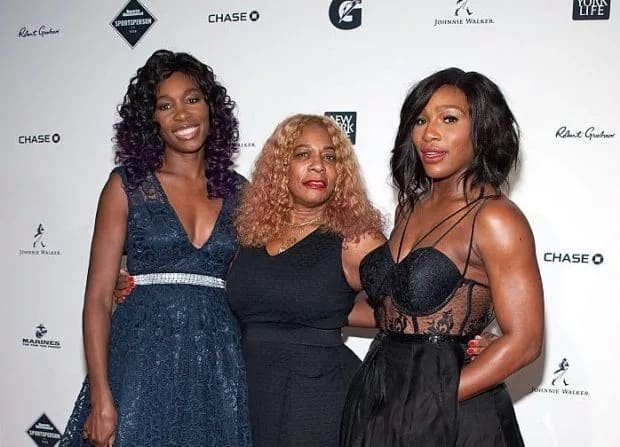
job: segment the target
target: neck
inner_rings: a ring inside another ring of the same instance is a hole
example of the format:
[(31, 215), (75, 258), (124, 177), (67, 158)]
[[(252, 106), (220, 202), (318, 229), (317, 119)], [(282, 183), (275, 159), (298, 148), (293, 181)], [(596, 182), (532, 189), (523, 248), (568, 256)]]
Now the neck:
[(312, 222), (319, 222), (323, 215), (324, 207), (316, 208), (307, 208), (303, 209), (294, 207), (293, 208), (290, 213), (289, 218), (289, 223), (297, 225)]
[(162, 159), (162, 165), (159, 171), (162, 171), (191, 179), (197, 179), (205, 176), (206, 166), (204, 156), (204, 151), (202, 148), (200, 151), (188, 154), (169, 151), (164, 151)]

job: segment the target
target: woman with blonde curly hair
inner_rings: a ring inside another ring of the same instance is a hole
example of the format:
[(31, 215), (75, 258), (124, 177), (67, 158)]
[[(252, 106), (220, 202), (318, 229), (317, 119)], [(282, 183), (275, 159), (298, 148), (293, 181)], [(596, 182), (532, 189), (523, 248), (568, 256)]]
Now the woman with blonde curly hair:
[(243, 349), (247, 370), (252, 434), (255, 447), (283, 445), (328, 447), (337, 445), (340, 418), (348, 386), (361, 361), (343, 344), (341, 330), (345, 325), (375, 327), (374, 318), (365, 300), (354, 300), (360, 290), (359, 265), (362, 258), (371, 250), (384, 242), (381, 216), (367, 198), (352, 146), (344, 132), (329, 118), (313, 115), (294, 115), (279, 124), (256, 161), (255, 169), (242, 197), (236, 220), (236, 227), (241, 247), (229, 273), (227, 285), (231, 306), (241, 322), (243, 334)]

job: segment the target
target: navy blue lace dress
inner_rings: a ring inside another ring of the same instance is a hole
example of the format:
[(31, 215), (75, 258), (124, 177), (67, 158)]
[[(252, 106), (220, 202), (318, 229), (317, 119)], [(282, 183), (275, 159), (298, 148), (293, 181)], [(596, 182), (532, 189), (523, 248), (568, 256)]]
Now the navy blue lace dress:
[[(112, 317), (109, 357), (109, 381), (118, 412), (118, 425), (115, 446), (249, 447), (251, 443), (248, 415), (245, 368), (242, 356), (238, 323), (230, 310), (222, 283), (237, 247), (232, 222), (232, 213), (236, 205), (236, 194), (225, 198), (211, 236), (202, 247), (196, 248), (191, 242), (155, 175), (151, 172), (139, 188), (126, 190), (129, 208), (128, 228), (126, 244), (127, 268), (132, 275), (158, 274), (165, 273), (204, 275), (212, 277), (214, 285), (162, 284), (138, 285), (123, 304), (118, 306)], [(89, 384), (86, 378), (59, 446), (74, 446), (89, 445), (81, 439), (82, 428), (89, 411)], [(126, 172), (118, 167), (116, 171), (126, 183)]]

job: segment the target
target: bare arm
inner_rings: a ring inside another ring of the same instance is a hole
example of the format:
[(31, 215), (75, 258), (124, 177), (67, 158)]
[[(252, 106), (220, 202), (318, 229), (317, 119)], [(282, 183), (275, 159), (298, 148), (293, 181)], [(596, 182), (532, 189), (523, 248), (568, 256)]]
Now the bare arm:
[[(346, 279), (351, 288), (357, 291), (361, 291), (362, 287), (359, 272), (360, 262), (368, 253), (387, 241), (383, 235), (367, 234), (362, 237), (358, 243), (347, 242), (343, 246), (342, 255), (343, 269)], [(367, 295), (364, 293), (357, 296), (355, 304), (348, 317), (348, 325), (358, 327), (367, 327), (372, 328), (376, 327), (373, 311), (368, 302)]]
[(104, 187), (100, 197), (92, 242), (83, 313), (83, 326), (85, 351), (91, 392), (91, 412), (85, 426), (91, 440), (96, 445), (105, 445), (113, 441), (116, 427), (116, 413), (108, 381), (108, 351), (112, 305), (112, 294), (115, 285), (122, 254), (122, 248), (125, 240), (127, 225), (127, 201), (118, 175), (113, 174)]
[(543, 335), (543, 290), (535, 252), (534, 239), (527, 221), (515, 205), (506, 200), (489, 201), (480, 212), (476, 228), (475, 247), (483, 263), (487, 275), (497, 319), (503, 335), (492, 343), (472, 362), (463, 368), (459, 389), (459, 400), (465, 400), (501, 382), (513, 373), (535, 360), (540, 354)]

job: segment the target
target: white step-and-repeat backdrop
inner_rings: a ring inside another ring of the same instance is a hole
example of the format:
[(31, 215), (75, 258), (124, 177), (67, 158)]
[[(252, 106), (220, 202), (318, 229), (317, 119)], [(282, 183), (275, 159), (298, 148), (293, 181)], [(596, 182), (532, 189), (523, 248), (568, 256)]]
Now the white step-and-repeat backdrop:
[[(618, 372), (620, 248), (618, 183), (620, 176), (620, 6), (616, 0), (294, 0), (110, 0), (94, 2), (79, 0), (3, 0), (0, 6), (0, 108), (2, 167), (0, 182), (2, 236), (0, 250), (3, 296), (0, 302), (0, 446), (54, 446), (64, 427), (85, 372), (81, 332), (81, 309), (90, 242), (98, 194), (113, 165), (112, 124), (129, 79), (156, 48), (188, 51), (211, 66), (238, 105), (242, 146), (237, 169), (246, 176), (259, 149), (278, 121), (295, 112), (332, 113), (352, 137), (373, 201), (390, 217), (394, 207), (394, 195), (388, 183), (388, 161), (402, 100), (413, 82), (448, 65), (479, 71), (496, 81), (503, 90), (523, 130), (521, 169), (509, 194), (527, 214), (534, 230), (546, 294), (546, 341), (541, 359), (509, 381), (526, 444), (533, 446), (620, 446), (615, 414), (619, 398)], [(350, 336), (347, 343), (362, 357), (369, 339)]]

